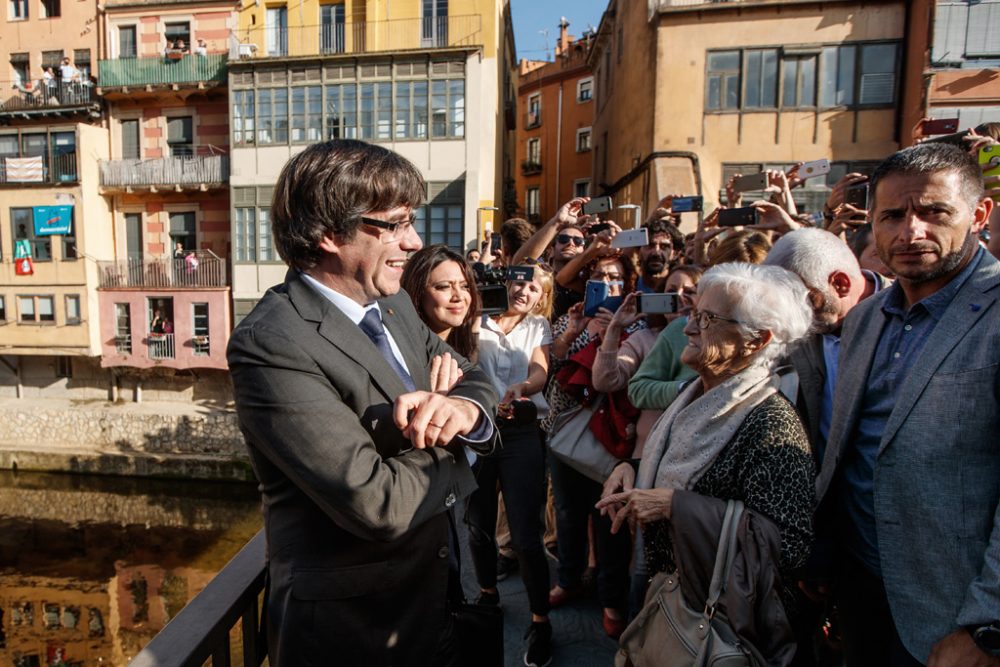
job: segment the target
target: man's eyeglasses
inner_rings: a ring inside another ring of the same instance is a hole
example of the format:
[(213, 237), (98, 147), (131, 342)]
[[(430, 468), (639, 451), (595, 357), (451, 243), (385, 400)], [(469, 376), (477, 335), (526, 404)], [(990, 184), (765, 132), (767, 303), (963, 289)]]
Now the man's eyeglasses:
[(700, 329), (704, 330), (708, 328), (716, 321), (723, 321), (738, 324), (742, 324), (737, 320), (725, 317), (706, 311), (700, 311), (692, 307), (689, 317), (690, 320), (696, 321)]
[(380, 237), (383, 243), (388, 243), (401, 240), (413, 226), (416, 220), (416, 215), (411, 215), (407, 220), (391, 222), (360, 216), (360, 221), (365, 224), (379, 228), (388, 232)]
[(585, 242), (584, 237), (580, 236), (573, 236), (565, 233), (561, 233), (556, 236), (556, 240), (560, 243), (564, 245), (572, 242), (573, 245), (578, 246), (583, 246)]

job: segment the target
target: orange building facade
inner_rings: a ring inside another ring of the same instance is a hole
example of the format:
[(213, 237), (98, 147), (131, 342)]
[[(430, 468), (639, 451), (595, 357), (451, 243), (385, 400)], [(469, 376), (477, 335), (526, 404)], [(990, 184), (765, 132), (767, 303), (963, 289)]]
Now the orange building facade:
[(591, 182), (594, 108), (593, 100), (594, 80), (587, 59), (592, 40), (591, 36), (575, 39), (567, 33), (568, 24), (564, 21), (560, 26), (560, 36), (555, 51), (555, 62), (521, 60), (519, 67), (519, 80), (517, 92), (518, 118), (516, 137), (515, 185), (521, 215), (534, 222), (541, 222), (551, 217), (562, 203), (577, 195), (591, 195), (594, 189)]

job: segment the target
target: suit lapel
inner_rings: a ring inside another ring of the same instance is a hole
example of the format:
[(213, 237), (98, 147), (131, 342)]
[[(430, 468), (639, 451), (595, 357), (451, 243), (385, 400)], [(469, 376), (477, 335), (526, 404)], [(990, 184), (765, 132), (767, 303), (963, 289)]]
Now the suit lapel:
[[(287, 290), (291, 301), (304, 320), (318, 323), (317, 331), (325, 339), (341, 351), (344, 355), (358, 363), (370, 376), (373, 383), (388, 400), (393, 400), (399, 395), (408, 391), (395, 371), (384, 359), (378, 349), (363, 331), (336, 307), (290, 271), (286, 280)], [(411, 361), (407, 358), (408, 366)]]
[(996, 265), (982, 276), (983, 260), (978, 271), (970, 277), (968, 283), (959, 291), (929, 336), (919, 356), (902, 384), (901, 390), (886, 426), (879, 449), (879, 455), (885, 449), (909, 414), (930, 380), (956, 345), (962, 342), (969, 331), (988, 310), (996, 299), (995, 295), (988, 295), (983, 292), (997, 283)]

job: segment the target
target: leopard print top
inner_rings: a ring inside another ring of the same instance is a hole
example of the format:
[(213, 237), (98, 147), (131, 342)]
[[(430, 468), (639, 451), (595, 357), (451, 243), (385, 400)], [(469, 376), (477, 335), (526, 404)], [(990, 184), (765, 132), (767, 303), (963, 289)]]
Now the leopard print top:
[[(807, 436), (795, 409), (783, 395), (779, 393), (768, 398), (752, 411), (729, 443), (694, 486), (693, 491), (713, 498), (742, 500), (747, 508), (766, 516), (776, 524), (781, 536), (781, 552), (779, 570), (785, 575), (803, 564), (809, 554), (812, 541), (812, 519), (815, 500), (814, 491), (815, 468)], [(643, 529), (649, 573), (674, 571), (675, 567), (666, 521), (657, 521), (645, 525)]]

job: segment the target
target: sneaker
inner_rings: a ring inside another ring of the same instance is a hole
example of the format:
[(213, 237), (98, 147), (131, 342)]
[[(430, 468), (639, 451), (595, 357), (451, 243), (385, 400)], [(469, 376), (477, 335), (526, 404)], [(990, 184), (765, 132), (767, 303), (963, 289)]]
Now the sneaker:
[(527, 646), (523, 661), (527, 667), (545, 667), (552, 662), (552, 628), (550, 623), (546, 622), (540, 623), (533, 622), (525, 635)]
[(479, 595), (475, 600), (475, 604), (479, 605), (494, 606), (498, 606), (500, 598), (498, 592), (481, 591)]
[(519, 561), (515, 558), (510, 558), (500, 554), (497, 559), (497, 581), (504, 581), (512, 573), (519, 569)]

